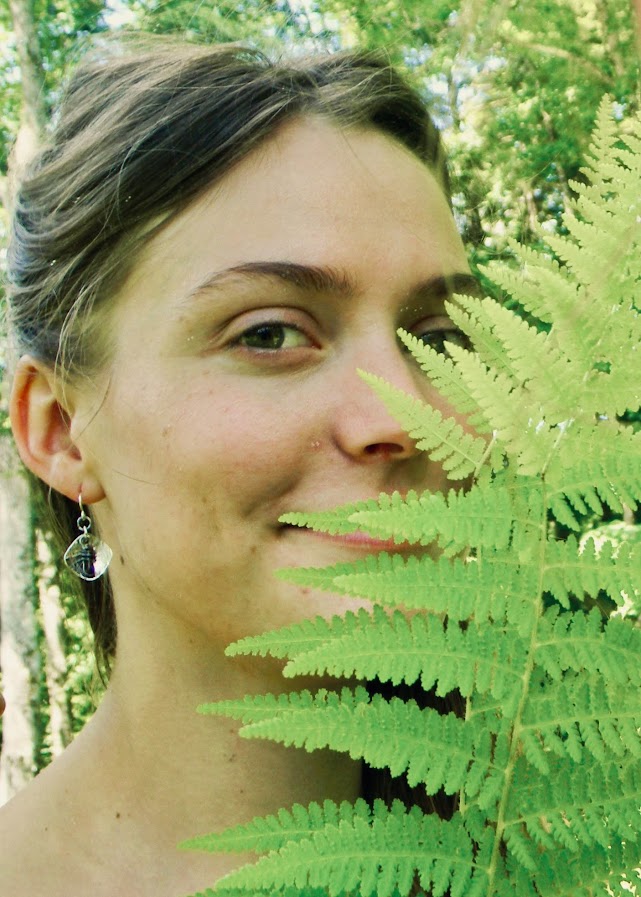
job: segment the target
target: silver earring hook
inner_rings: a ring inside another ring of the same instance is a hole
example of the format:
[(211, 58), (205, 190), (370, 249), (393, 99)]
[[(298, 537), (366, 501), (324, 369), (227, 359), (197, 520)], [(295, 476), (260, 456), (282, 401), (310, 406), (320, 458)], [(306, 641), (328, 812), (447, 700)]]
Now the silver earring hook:
[(91, 528), (92, 522), (83, 505), (80, 491), (78, 498), (78, 502), (80, 510), (80, 515), (77, 520), (78, 529), (82, 530), (83, 534), (87, 534)]

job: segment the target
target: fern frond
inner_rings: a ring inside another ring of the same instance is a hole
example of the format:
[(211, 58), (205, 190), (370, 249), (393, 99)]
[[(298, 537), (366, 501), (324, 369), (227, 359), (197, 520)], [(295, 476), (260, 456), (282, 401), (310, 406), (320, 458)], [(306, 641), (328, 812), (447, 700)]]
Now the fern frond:
[(545, 476), (550, 509), (560, 522), (572, 529), (580, 529), (575, 513), (582, 515), (589, 513), (601, 515), (605, 506), (617, 514), (621, 514), (625, 505), (632, 508), (641, 500), (641, 433), (634, 434), (624, 428), (597, 427), (592, 428), (592, 433), (581, 426), (574, 431), (570, 427), (560, 440), (555, 454), (550, 458)]
[(359, 797), (354, 804), (345, 801), (338, 804), (326, 799), (322, 805), (312, 801), (306, 808), (297, 803), (289, 810), (281, 809), (277, 814), (254, 818), (250, 823), (230, 827), (219, 833), (213, 833), (187, 840), (179, 845), (180, 849), (230, 853), (254, 852), (259, 854), (279, 850), (286, 844), (307, 838), (327, 825), (338, 825), (341, 820), (352, 821), (357, 818), (370, 822), (379, 803), (375, 802), (374, 809), (365, 801)]
[(529, 872), (508, 856), (507, 861), (507, 877), (497, 890), (497, 895), (516, 897), (586, 897), (630, 897), (630, 890), (626, 878), (639, 862), (638, 845), (633, 842), (628, 843), (615, 839), (609, 847), (579, 845), (577, 849), (537, 850), (536, 855), (536, 873)]
[(583, 845), (607, 848), (613, 840), (613, 836), (639, 842), (641, 834), (641, 763), (627, 764), (623, 772), (615, 763), (604, 764), (590, 760), (578, 766), (566, 759), (550, 758), (550, 766), (554, 774), (547, 777), (541, 775), (522, 758), (517, 761), (514, 776), (514, 784), (505, 818), (506, 829), (530, 838), (539, 847), (550, 851), (562, 846), (576, 852)]
[[(359, 526), (350, 521), (351, 516), (357, 512), (379, 507), (378, 503), (373, 499), (365, 501), (346, 504), (332, 510), (315, 512), (292, 512), (284, 514), (279, 518), (279, 523), (308, 528), (334, 535), (358, 532)], [(400, 496), (396, 492), (393, 496), (381, 493), (377, 502), (394, 504), (395, 498), (400, 501)]]
[[(308, 887), (300, 888), (289, 886), (277, 890), (252, 888), (249, 893), (254, 897), (327, 897), (327, 893), (324, 889)], [(248, 891), (242, 888), (235, 889), (231, 888), (225, 891), (226, 897), (248, 897)], [(191, 897), (219, 897), (218, 891), (212, 889), (208, 889), (204, 892), (199, 892)]]
[(575, 762), (581, 763), (586, 749), (602, 764), (611, 756), (623, 756), (627, 753), (641, 759), (641, 742), (638, 731), (641, 726), (641, 705), (637, 695), (629, 689), (611, 683), (602, 676), (591, 677), (584, 672), (573, 677), (566, 675), (562, 681), (543, 684), (529, 696), (520, 725), (524, 733), (531, 732), (539, 741), (544, 752), (570, 756)]
[[(470, 840), (460, 820), (446, 822), (431, 815), (427, 816), (415, 809), (405, 813), (394, 809), (382, 812), (369, 824), (364, 819), (344, 820), (335, 826), (329, 826), (302, 842), (288, 844), (279, 852), (262, 858), (253, 866), (246, 866), (229, 874), (217, 883), (217, 894), (240, 887), (247, 889), (260, 888), (275, 891), (288, 886), (325, 888), (330, 897), (352, 891), (378, 897), (392, 897), (395, 891), (402, 895), (408, 894), (417, 873), (422, 887), (437, 897), (442, 897), (449, 887), (451, 897), (460, 897), (478, 890), (478, 878), (482, 878), (482, 872), (475, 867)], [(429, 854), (423, 847), (430, 843)]]
[(452, 320), (473, 342), (474, 350), (484, 364), (490, 368), (514, 380), (516, 386), (513, 368), (505, 354), (503, 345), (494, 332), (494, 325), (488, 310), (494, 303), (490, 298), (482, 299), (478, 297), (455, 294), (454, 301), (446, 302), (446, 309), (449, 316)]
[(270, 719), (282, 712), (292, 713), (325, 705), (339, 703), (342, 698), (355, 704), (369, 702), (369, 696), (364, 688), (359, 688), (354, 691), (345, 688), (340, 694), (321, 689), (314, 695), (308, 689), (295, 693), (278, 695), (268, 694), (255, 696), (249, 695), (240, 700), (228, 700), (198, 705), (197, 712), (206, 715), (223, 716), (239, 720), (244, 724), (256, 723), (262, 719)]
[(443, 557), (436, 561), (429, 557), (402, 557), (384, 553), (350, 564), (341, 564), (325, 568), (294, 568), (281, 572), (287, 581), (328, 591), (372, 600), (385, 606), (429, 611), (438, 614), (446, 614), (451, 620), (482, 619), (506, 619), (515, 625), (523, 623), (527, 604), (531, 603), (534, 586), (531, 567), (524, 563), (520, 567), (504, 555), (495, 555), (487, 551), (482, 564), (457, 558)]
[(469, 422), (479, 433), (483, 433), (482, 421), (476, 413), (477, 405), (451, 359), (416, 337), (400, 328), (397, 332), (400, 339), (409, 350), (422, 369), (429, 377), (433, 385), (455, 410), (462, 414), (469, 415)]
[(532, 405), (532, 397), (523, 386), (515, 386), (507, 376), (491, 370), (472, 352), (451, 344), (449, 350), (460, 370), (463, 378), (477, 401), (487, 423), (515, 465), (517, 472), (523, 475), (539, 474), (544, 468), (557, 435), (545, 423), (542, 417), (543, 412), (536, 402)]
[(534, 657), (537, 664), (553, 679), (562, 679), (568, 670), (583, 674), (587, 671), (597, 671), (604, 679), (617, 685), (641, 687), (641, 631), (615, 616), (605, 623), (596, 609), (589, 613), (557, 613), (552, 609), (543, 615), (539, 624), (536, 647)]
[(412, 684), (420, 679), (422, 688), (427, 691), (435, 687), (437, 695), (445, 695), (456, 688), (464, 698), (475, 692), (486, 693), (503, 702), (506, 714), (518, 689), (525, 664), (526, 646), (513, 629), (487, 628), (471, 624), (464, 630), (433, 615), (415, 615), (410, 618), (398, 612), (390, 616), (376, 608), (373, 617), (361, 616), (356, 625), (346, 625), (342, 636), (340, 626), (335, 627), (332, 638), (313, 650), (298, 654), (285, 668), (284, 675), (290, 676), (328, 673), (333, 676), (358, 678)]
[(597, 187), (604, 187), (603, 168), (603, 162), (610, 158), (611, 151), (618, 139), (618, 131), (611, 113), (612, 107), (612, 98), (606, 94), (601, 99), (596, 115), (594, 128), (581, 170), (586, 176), (589, 182)]
[[(270, 656), (277, 658), (294, 657), (299, 653), (306, 652), (326, 643), (328, 639), (334, 637), (335, 626), (347, 626), (355, 615), (349, 610), (344, 618), (336, 617), (329, 619), (317, 616), (313, 619), (304, 620), (299, 623), (255, 636), (247, 637), (231, 644), (225, 649), (225, 654), (230, 657), (243, 655)], [(367, 614), (363, 609), (359, 614)]]
[(594, 541), (588, 540), (581, 549), (576, 539), (572, 535), (564, 542), (552, 540), (547, 542), (543, 573), (543, 587), (553, 595), (563, 606), (569, 607), (569, 596), (573, 595), (582, 600), (586, 593), (594, 597), (602, 590), (617, 604), (622, 604), (625, 594), (634, 595), (641, 581), (641, 546), (625, 544), (617, 548), (613, 543), (605, 542), (598, 550)]
[[(622, 359), (627, 357), (629, 362), (611, 365), (610, 372), (594, 372), (585, 384), (581, 401), (584, 408), (593, 409), (595, 413), (610, 419), (615, 419), (617, 415), (623, 415), (627, 410), (637, 407), (641, 397), (639, 386), (639, 376), (641, 376), (641, 364), (635, 368), (632, 362), (638, 355), (639, 338), (641, 338), (641, 322), (633, 334), (627, 334), (625, 338), (617, 339), (616, 354)], [(630, 342), (632, 346), (625, 345)]]
[(442, 788), (448, 793), (454, 793), (463, 787), (472, 752), (474, 732), (453, 714), (443, 715), (432, 709), (421, 710), (415, 702), (394, 698), (388, 701), (375, 694), (370, 700), (363, 688), (352, 692), (344, 688), (340, 695), (322, 690), (313, 700), (302, 706), (295, 695), (290, 708), (285, 705), (272, 706), (272, 713), (267, 716), (265, 701), (258, 699), (255, 720), (249, 703), (244, 702), (242, 707), (230, 706), (230, 702), (221, 702), (219, 714), (235, 717), (242, 714), (243, 726), (239, 734), (245, 738), (266, 738), (290, 746), (303, 747), (309, 751), (325, 748), (347, 752), (354, 758), (361, 758), (374, 767), (389, 767), (394, 776), (406, 773), (411, 785), (422, 782), (431, 794)]
[[(522, 268), (513, 268), (497, 262), (492, 262), (479, 268), (488, 278), (510, 296), (518, 304), (540, 321), (549, 324), (556, 320), (559, 307), (568, 310), (575, 308), (577, 299), (576, 286), (570, 283), (562, 273), (558, 262), (512, 240), (508, 240), (508, 245), (517, 260), (522, 263)], [(555, 305), (558, 297), (559, 305)]]
[(391, 413), (399, 422), (416, 443), (417, 448), (427, 453), (431, 461), (438, 462), (450, 480), (459, 480), (467, 478), (479, 468), (486, 452), (486, 441), (480, 437), (464, 431), (460, 423), (454, 418), (444, 418), (438, 410), (392, 386), (380, 377), (359, 370), (360, 377), (370, 385)]
[[(450, 490), (446, 497), (439, 493), (425, 493), (420, 496), (408, 495), (405, 500), (397, 500), (394, 506), (382, 500), (352, 514), (351, 521), (375, 535), (385, 538), (394, 534), (411, 543), (427, 544), (436, 539), (444, 551), (451, 554), (470, 546), (500, 549), (508, 546), (513, 529), (515, 512), (518, 517), (517, 490), (505, 479), (505, 489), (496, 488), (496, 481), (478, 482), (466, 492)], [(528, 486), (520, 485), (521, 494)]]
[(580, 393), (582, 370), (576, 362), (560, 352), (548, 335), (539, 331), (498, 303), (485, 299), (485, 312), (501, 345), (503, 354), (509, 359), (517, 381), (524, 384), (531, 399), (531, 406), (541, 406), (547, 425), (553, 425), (565, 420), (575, 411)]

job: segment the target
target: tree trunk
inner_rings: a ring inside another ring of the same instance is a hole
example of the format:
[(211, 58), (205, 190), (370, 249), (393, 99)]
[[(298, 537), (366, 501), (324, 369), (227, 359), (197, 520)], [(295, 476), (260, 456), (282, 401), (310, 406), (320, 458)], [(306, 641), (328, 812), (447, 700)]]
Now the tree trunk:
[(641, 53), (641, 0), (632, 0), (632, 4), (633, 10), (635, 16), (637, 27), (637, 42)]
[(51, 745), (51, 753), (53, 758), (60, 754), (70, 741), (72, 728), (69, 704), (65, 688), (67, 665), (64, 647), (64, 616), (60, 599), (60, 589), (54, 582), (55, 568), (49, 544), (41, 532), (36, 533), (36, 552), (40, 567), (38, 579), (38, 590), (42, 621), (47, 650), (45, 658), (45, 675), (49, 701)]
[(24, 167), (35, 153), (40, 143), (46, 119), (46, 110), (44, 100), (42, 67), (35, 25), (32, 0), (9, 0), (9, 4), (20, 73), (21, 96), (20, 124), (9, 162), (9, 180), (8, 201), (10, 205), (16, 181)]
[[(33, 581), (33, 525), (29, 486), (24, 476), (12, 441), (4, 435), (0, 437), (0, 668), (8, 707), (2, 724), (2, 753), (0, 757), (0, 804), (5, 801), (28, 781), (34, 773), (40, 737), (36, 714), (36, 691), (39, 678), (39, 662), (37, 648), (38, 627), (35, 615), (35, 593)], [(19, 130), (10, 158), (7, 184), (3, 186), (3, 203), (9, 211), (17, 178), (38, 147), (45, 119), (42, 72), (32, 0), (8, 0), (20, 73), (22, 99)], [(0, 416), (6, 416), (6, 401), (1, 401)]]
[(36, 705), (39, 676), (39, 662), (33, 581), (33, 551), (32, 524), (28, 483), (21, 470), (12, 442), (5, 436), (0, 441), (0, 591), (0, 618), (1, 622), (0, 659), (7, 710), (3, 719), (3, 740), (0, 761), (0, 805), (7, 800), (30, 780), (35, 772), (37, 747), (40, 741), (36, 718)]

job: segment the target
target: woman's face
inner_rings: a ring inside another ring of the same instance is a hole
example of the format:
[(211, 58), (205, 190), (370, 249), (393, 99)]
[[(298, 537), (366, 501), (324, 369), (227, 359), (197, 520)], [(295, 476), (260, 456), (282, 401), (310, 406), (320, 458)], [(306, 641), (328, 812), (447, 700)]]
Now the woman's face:
[(381, 549), (380, 544), (332, 538), (278, 523), (286, 511), (317, 511), (387, 492), (446, 488), (443, 471), (418, 451), (356, 372), (362, 368), (443, 409), (444, 404), (396, 338), (398, 326), (436, 343), (452, 325), (444, 314), (445, 279), (468, 272), (464, 251), (445, 199), (432, 173), (398, 143), (374, 130), (342, 130), (320, 119), (290, 123), (151, 239), (119, 295), (109, 328), (115, 345), (106, 393), (87, 395), (83, 412), (74, 419), (73, 432), (106, 496), (94, 508), (105, 540), (115, 549), (111, 569), (118, 608), (140, 605), (206, 639), (223, 642), (315, 615), (339, 612), (358, 603), (276, 581), (272, 571), (287, 566), (319, 566), (358, 558)]

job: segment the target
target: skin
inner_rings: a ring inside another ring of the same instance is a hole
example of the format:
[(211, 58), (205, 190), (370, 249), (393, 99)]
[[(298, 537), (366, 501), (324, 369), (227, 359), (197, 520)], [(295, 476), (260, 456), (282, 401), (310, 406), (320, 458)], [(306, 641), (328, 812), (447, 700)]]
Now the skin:
[[(203, 888), (244, 859), (177, 852), (176, 842), (291, 805), (325, 797), (353, 800), (359, 789), (360, 765), (326, 750), (310, 754), (238, 737), (236, 723), (195, 715), (198, 702), (308, 685), (283, 681), (275, 661), (224, 657), (222, 648), (234, 639), (319, 614), (328, 615), (364, 604), (282, 583), (271, 575), (280, 566), (316, 566), (354, 559), (383, 548), (373, 540), (357, 543), (280, 525), (277, 518), (288, 510), (320, 510), (385, 492), (445, 488), (444, 472), (422, 455), (355, 372), (364, 368), (451, 414), (395, 337), (399, 326), (434, 340), (453, 327), (443, 314), (443, 277), (468, 272), (464, 249), (435, 176), (397, 142), (375, 131), (345, 131), (319, 119), (291, 122), (152, 238), (115, 301), (109, 329), (113, 341), (112, 362), (97, 376), (61, 396), (49, 372), (28, 357), (20, 362), (12, 397), (12, 422), (22, 458), (49, 485), (75, 499), (81, 491), (114, 555), (111, 568), (118, 620), (118, 655), (108, 694), (89, 725), (57, 761), (0, 813), (0, 878), (14, 897), (132, 894), (170, 897)], [(338, 272), (342, 285), (311, 284), (292, 283), (292, 264)], [(230, 269), (250, 265), (253, 273), (229, 274)]]

